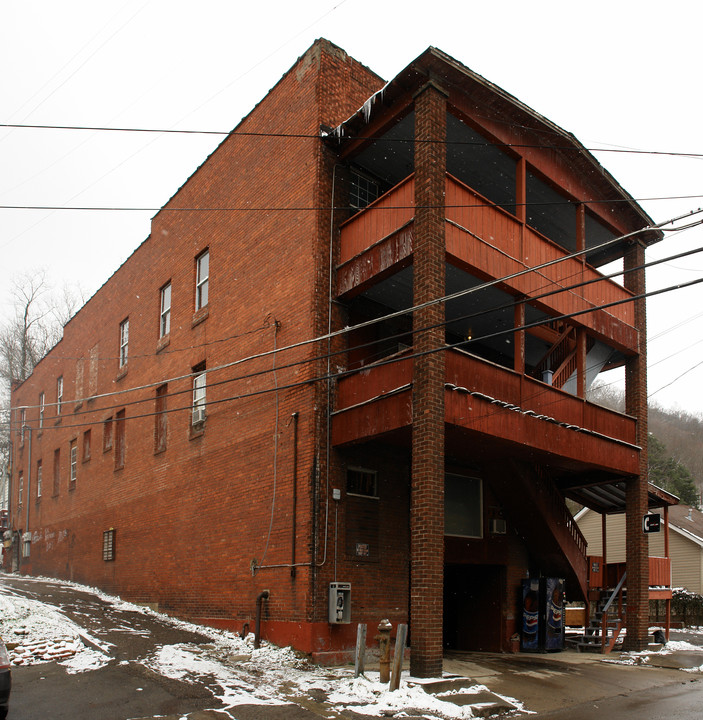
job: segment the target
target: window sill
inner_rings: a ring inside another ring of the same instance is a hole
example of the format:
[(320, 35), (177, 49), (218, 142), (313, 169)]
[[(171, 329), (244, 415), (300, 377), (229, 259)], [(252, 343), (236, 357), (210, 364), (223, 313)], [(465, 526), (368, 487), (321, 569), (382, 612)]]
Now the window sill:
[(194, 328), (208, 318), (209, 314), (209, 306), (205, 306), (199, 310), (194, 313), (192, 321), (192, 327)]
[(156, 352), (158, 354), (170, 345), (170, 334), (167, 334), (159, 339), (157, 343)]
[(165, 447), (161, 448), (158, 448), (154, 450), (154, 455), (156, 456), (161, 455), (165, 453), (167, 448)]
[(115, 380), (117, 382), (123, 379), (128, 373), (128, 366), (126, 365), (121, 368), (120, 368), (116, 377)]
[(90, 461), (91, 460), (91, 456), (89, 455), (87, 456), (82, 458), (82, 463), (84, 464)]
[(204, 435), (205, 431), (205, 421), (195, 424), (190, 426), (190, 435), (189, 439), (193, 440), (200, 437)]
[(76, 403), (73, 409), (74, 414), (75, 413), (79, 411), (82, 407), (83, 405), (83, 401)]

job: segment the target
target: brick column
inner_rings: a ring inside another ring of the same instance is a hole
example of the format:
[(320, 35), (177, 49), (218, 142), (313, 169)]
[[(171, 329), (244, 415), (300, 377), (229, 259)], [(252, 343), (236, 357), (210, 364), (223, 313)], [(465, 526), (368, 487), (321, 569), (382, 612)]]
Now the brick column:
[[(413, 376), (412, 479), (411, 484), (411, 574), (410, 597), (411, 647), (410, 673), (418, 677), (440, 676), (442, 672), (443, 638), (444, 490), (444, 385), (445, 379), (444, 352), (433, 352), (415, 358)], [(413, 301), (416, 305), (445, 295), (445, 216), (444, 201), (446, 176), (446, 97), (435, 85), (429, 83), (417, 93), (415, 100), (415, 211), (413, 249), (414, 286)], [(413, 320), (415, 352), (422, 353), (444, 345), (444, 303), (416, 311)], [(418, 329), (440, 324), (435, 328), (423, 331)]]
[[(626, 362), (626, 412), (637, 418), (637, 444), (641, 447), (638, 477), (631, 478), (627, 481), (626, 496), (626, 532), (627, 612), (626, 621), (627, 633), (623, 649), (636, 651), (644, 649), (648, 643), (649, 588), (648, 543), (642, 528), (642, 518), (647, 511), (648, 499), (648, 467), (647, 444), (648, 436), (646, 303), (644, 298), (635, 301), (635, 325), (639, 334), (639, 354)], [(629, 248), (624, 257), (624, 286), (637, 295), (645, 293), (645, 249), (637, 242)]]

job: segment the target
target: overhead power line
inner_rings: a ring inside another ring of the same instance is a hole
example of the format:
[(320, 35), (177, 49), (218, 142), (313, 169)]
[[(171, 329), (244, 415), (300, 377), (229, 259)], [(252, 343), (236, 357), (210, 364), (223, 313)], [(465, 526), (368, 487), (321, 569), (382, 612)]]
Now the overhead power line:
[[(295, 139), (325, 139), (327, 135), (316, 133), (265, 132), (236, 130), (227, 131), (221, 130), (205, 130), (162, 128), (122, 127), (12, 123), (0, 123), (0, 128), (40, 130), (84, 131), (101, 132), (186, 135), (199, 135), (220, 136)], [(485, 147), (489, 146), (519, 149), (543, 149), (577, 151), (582, 150), (572, 145), (559, 146), (554, 144), (506, 143), (484, 141), (428, 139), (418, 142), (463, 146)], [(591, 147), (582, 149), (590, 152), (681, 157), (697, 159), (703, 158), (703, 153), (671, 151), (645, 150), (610, 147)], [(408, 144), (416, 142), (415, 138), (393, 138), (382, 136), (371, 136), (361, 135), (357, 136), (345, 135), (345, 139), (352, 140), (358, 139)]]
[[(20, 205), (0, 204), (0, 209), (13, 210), (20, 210), (102, 212), (175, 212), (282, 212), (344, 211), (352, 209), (350, 205), (332, 206), (260, 206), (226, 207), (121, 206), (78, 206), (56, 205)], [(602, 200), (573, 200), (518, 203), (506, 203), (512, 207), (541, 207), (571, 205), (603, 205), (626, 204), (633, 202), (667, 201), (674, 200), (694, 200), (703, 198), (703, 194), (664, 196), (655, 196), (629, 199), (629, 198)], [(373, 208), (377, 211), (385, 211), (440, 207), (435, 205), (387, 205), (381, 208)], [(490, 210), (495, 208), (484, 203), (454, 205), (442, 203), (441, 208), (451, 209), (456, 208), (465, 209), (478, 208)]]
[[(222, 398), (208, 399), (206, 405), (211, 406), (241, 400), (327, 381), (358, 374), (362, 368), (355, 368), (328, 373), (285, 384), (279, 384)], [(448, 350), (459, 348), (478, 341), (498, 337), (545, 324), (549, 322), (567, 319), (592, 312), (600, 308), (591, 308), (586, 310), (561, 315), (484, 335), (479, 338), (441, 345), (422, 351), (413, 352), (403, 357), (403, 359), (413, 359)], [(601, 309), (639, 300), (703, 283), (703, 277), (692, 281), (644, 293), (600, 306)], [(124, 420), (129, 420), (155, 416), (163, 412), (178, 412), (192, 409), (192, 404), (175, 408), (126, 416)], [(95, 422), (63, 423), (59, 426), (54, 426), (49, 423), (56, 417), (46, 417), (43, 429), (84, 427), (95, 424)], [(398, 357), (381, 360), (363, 368), (365, 370), (381, 367), (398, 362)], [(126, 403), (109, 408), (103, 407), (75, 414), (85, 414), (126, 407)], [(176, 395), (193, 391), (189, 388), (172, 394)], [(681, 377), (703, 363), (703, 361), (683, 373)], [(154, 401), (154, 397), (144, 398), (141, 402)], [(273, 372), (271, 367), (257, 374), (265, 372)], [(163, 381), (149, 386), (152, 387), (164, 384)], [(246, 379), (246, 376), (229, 381)], [(128, 404), (139, 404), (139, 400)], [(21, 409), (25, 405), (10, 410)], [(146, 389), (146, 385), (137, 389)], [(279, 371), (284, 368), (280, 367), (275, 370)]]
[[(453, 300), (531, 273), (539, 271), (570, 259), (577, 258), (587, 253), (595, 251), (655, 229), (660, 229), (703, 212), (699, 209), (609, 240), (591, 248), (577, 251), (532, 267), (527, 268), (493, 280), (416, 305), (389, 313), (385, 315), (340, 330), (329, 332), (312, 339), (306, 339), (272, 351), (267, 351), (229, 362), (215, 368), (207, 369), (209, 373), (240, 365), (245, 362), (268, 357), (275, 353), (303, 347), (310, 344), (335, 338), (356, 330), (362, 329), (389, 320), (406, 315), (417, 310)], [(194, 373), (188, 373), (177, 377), (153, 382), (139, 387), (127, 389), (81, 399), (86, 400), (112, 396), (143, 389), (152, 388), (162, 384), (194, 376)], [(578, 315), (622, 303), (618, 301), (608, 305), (596, 306), (574, 314)], [(681, 287), (699, 282), (695, 280), (680, 286)], [(688, 223), (684, 228), (690, 228), (697, 223)], [(556, 317), (549, 320), (557, 320), (562, 318)], [(565, 291), (566, 287), (558, 290)], [(659, 294), (656, 290), (653, 294)]]

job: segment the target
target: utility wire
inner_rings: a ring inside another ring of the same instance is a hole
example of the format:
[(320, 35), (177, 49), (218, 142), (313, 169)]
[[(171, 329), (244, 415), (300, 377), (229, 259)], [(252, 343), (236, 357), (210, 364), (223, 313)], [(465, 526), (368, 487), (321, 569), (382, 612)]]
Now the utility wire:
[[(291, 139), (323, 139), (334, 136), (317, 133), (264, 132), (233, 130), (229, 131), (217, 130), (206, 130), (127, 127), (11, 123), (0, 123), (0, 128), (80, 131), (189, 135), (211, 135), (223, 137), (230, 136)], [(345, 140), (363, 140), (410, 144), (417, 142), (456, 146), (493, 147), (506, 147), (516, 149), (540, 149), (596, 152), (626, 154), (681, 157), (703, 159), (703, 153), (647, 150), (609, 147), (577, 147), (573, 145), (560, 146), (552, 144), (507, 143), (483, 141), (435, 139), (417, 140), (413, 137), (403, 138), (361, 135), (357, 136), (345, 135)]]
[[(403, 360), (414, 359), (450, 349), (460, 349), (465, 346), (478, 341), (501, 337), (522, 330), (526, 330), (551, 322), (565, 320), (601, 309), (655, 296), (703, 283), (703, 277), (698, 279), (618, 300), (593, 308), (568, 313), (538, 321), (528, 323), (512, 328), (496, 331), (471, 340), (463, 340), (434, 347), (424, 351), (419, 351), (403, 356)], [(395, 357), (385, 360), (381, 360), (363, 368), (346, 369), (296, 381), (291, 383), (246, 392), (223, 398), (207, 400), (208, 406), (260, 396), (266, 394), (331, 380), (338, 380), (345, 377), (357, 374), (363, 369), (376, 368), (398, 362), (399, 358)], [(189, 405), (169, 410), (144, 413), (125, 417), (125, 420), (152, 417), (164, 412), (177, 412), (193, 407)], [(60, 426), (64, 428), (83, 427), (95, 424), (94, 423), (67, 423)], [(105, 408), (97, 409), (91, 412), (105, 412)], [(53, 430), (52, 426), (44, 425), (43, 429)], [(165, 384), (161, 382), (153, 384), (149, 387)], [(53, 418), (45, 418), (45, 422), (50, 422)], [(181, 392), (189, 392), (193, 389), (189, 388)], [(193, 377), (193, 373), (183, 377)], [(143, 401), (154, 400), (154, 398), (148, 398)], [(17, 411), (22, 407), (11, 408)], [(269, 369), (258, 374), (272, 371)], [(131, 404), (136, 404), (140, 401), (135, 401)], [(121, 403), (120, 408), (125, 406)]]
[[(348, 211), (354, 209), (351, 205), (327, 206), (260, 206), (222, 207), (116, 206), (105, 205), (87, 206), (8, 204), (0, 204), (0, 209), (13, 210), (22, 210), (96, 212), (148, 212), (152, 213), (171, 212), (281, 212)], [(626, 198), (603, 200), (572, 200), (519, 203), (515, 202), (507, 203), (511, 207), (555, 207), (583, 205), (591, 206), (639, 203), (653, 201), (692, 200), (703, 198), (703, 194), (693, 194), (691, 195), (665, 196), (654, 196), (638, 198)], [(377, 211), (408, 210), (445, 208), (450, 209), (478, 209), (494, 210), (495, 208), (484, 203), (454, 205), (444, 203), (440, 205), (386, 205), (372, 210)]]
[[(210, 373), (236, 366), (252, 360), (268, 357), (273, 353), (299, 348), (309, 344), (331, 339), (375, 324), (408, 314), (417, 310), (437, 304), (447, 302), (495, 285), (582, 255), (649, 230), (662, 227), (703, 212), (703, 210), (697, 210), (623, 236), (609, 240), (593, 248), (581, 250), (511, 274), (417, 305), (397, 311), (311, 339), (298, 342), (273, 351), (267, 351), (236, 360), (207, 370)], [(89, 401), (155, 387), (180, 380), (194, 377), (197, 373), (188, 373), (177, 377), (159, 381), (136, 387), (74, 400), (74, 403)], [(578, 315), (621, 304), (621, 300), (605, 305), (595, 306), (572, 314)], [(563, 318), (551, 316), (545, 320), (528, 325), (522, 329), (558, 320)], [(558, 288), (553, 291), (555, 293), (568, 291), (569, 288)], [(45, 407), (57, 406), (57, 403), (46, 403)], [(700, 281), (694, 280), (687, 284), (695, 284)], [(511, 328), (508, 332), (514, 332), (517, 328)], [(629, 302), (633, 298), (627, 298), (624, 302)], [(623, 274), (617, 271), (613, 276)], [(584, 284), (591, 284), (592, 281), (585, 281)], [(682, 254), (692, 254), (694, 250)], [(686, 227), (693, 227), (690, 222)], [(661, 261), (654, 261), (655, 265)], [(571, 315), (564, 315), (565, 319)]]

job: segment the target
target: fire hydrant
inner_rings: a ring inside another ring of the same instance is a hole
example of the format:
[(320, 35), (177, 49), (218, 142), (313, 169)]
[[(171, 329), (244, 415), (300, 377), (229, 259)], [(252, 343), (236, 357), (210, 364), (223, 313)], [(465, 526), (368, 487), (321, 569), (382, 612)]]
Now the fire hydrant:
[(379, 649), (380, 683), (388, 683), (390, 679), (390, 635), (392, 626), (388, 619), (383, 619), (378, 626), (379, 633), (376, 637), (379, 645)]

